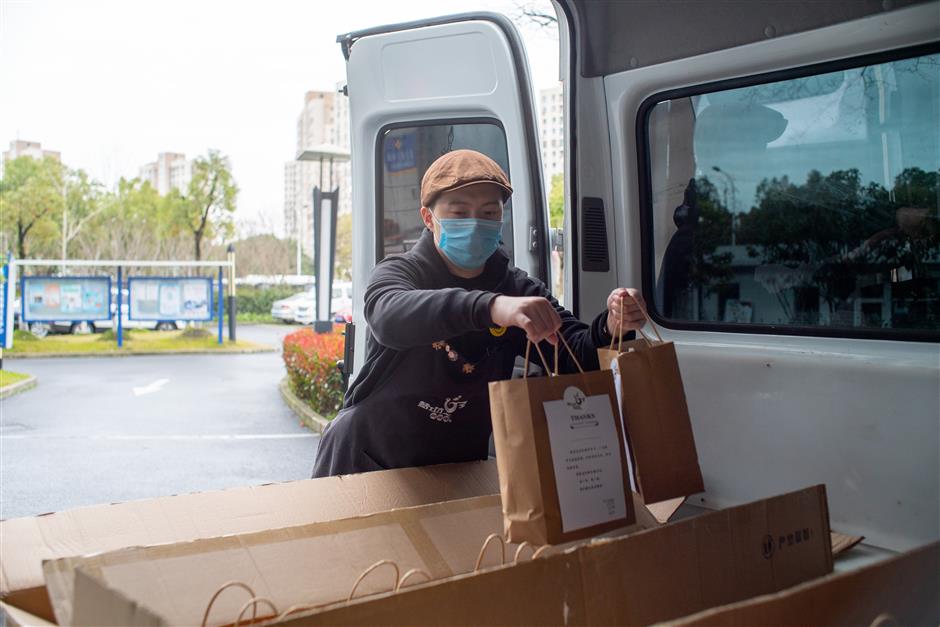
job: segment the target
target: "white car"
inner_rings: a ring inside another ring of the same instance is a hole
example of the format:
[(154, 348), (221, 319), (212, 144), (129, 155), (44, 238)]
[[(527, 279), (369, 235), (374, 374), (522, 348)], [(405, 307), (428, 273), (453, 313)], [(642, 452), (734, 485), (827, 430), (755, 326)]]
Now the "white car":
[(274, 301), (271, 310), (271, 316), (286, 323), (294, 322), (296, 319), (297, 309), (301, 306), (309, 305), (314, 308), (315, 296), (312, 290), (305, 291), (296, 293), (286, 298)]
[[(348, 282), (337, 282), (333, 284), (331, 292), (330, 315), (330, 319), (333, 320), (337, 312), (341, 312), (351, 311), (352, 307), (352, 284)], [(295, 318), (296, 322), (303, 324), (311, 324), (316, 321), (317, 315), (315, 299), (312, 299), (308, 302), (301, 303), (296, 307)]]

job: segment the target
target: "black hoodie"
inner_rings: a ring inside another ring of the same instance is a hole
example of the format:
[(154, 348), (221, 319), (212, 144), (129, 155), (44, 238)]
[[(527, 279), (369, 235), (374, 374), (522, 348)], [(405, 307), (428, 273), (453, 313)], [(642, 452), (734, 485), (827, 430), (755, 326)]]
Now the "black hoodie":
[[(596, 348), (606, 346), (612, 340), (606, 329), (607, 311), (600, 313), (589, 326), (576, 318), (553, 298), (544, 284), (511, 264), (507, 252), (502, 247), (489, 258), (481, 275), (472, 279), (463, 279), (450, 273), (435, 245), (432, 232), (425, 230), (415, 247), (406, 253), (385, 258), (375, 268), (365, 294), (365, 316), (368, 327), (365, 363), (345, 397), (344, 407), (350, 407), (365, 400), (387, 377), (409, 376), (398, 369), (406, 350), (444, 340), (470, 362), (497, 344), (511, 343), (499, 378), (510, 379), (515, 356), (524, 354), (526, 342), (524, 331), (515, 327), (498, 337), (489, 331), (493, 324), (490, 314), (490, 303), (499, 295), (545, 297), (554, 305), (562, 320), (561, 332), (583, 367), (588, 370), (599, 369)], [(576, 366), (563, 348), (559, 352), (559, 371), (567, 373), (578, 371)], [(544, 341), (540, 347), (551, 365), (554, 348)]]

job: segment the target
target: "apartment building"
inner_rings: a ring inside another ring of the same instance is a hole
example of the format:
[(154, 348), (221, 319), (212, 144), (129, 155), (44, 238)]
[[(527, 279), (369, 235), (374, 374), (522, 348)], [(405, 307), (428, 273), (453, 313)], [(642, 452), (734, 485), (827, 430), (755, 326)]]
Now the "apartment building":
[[(313, 255), (313, 212), (312, 201), (314, 187), (326, 190), (339, 187), (338, 210), (342, 213), (351, 211), (351, 169), (348, 161), (333, 163), (331, 167), (329, 162), (298, 162), (293, 158), (284, 164), (284, 213), (285, 235), (291, 238), (300, 237), (301, 245), (306, 254)], [(336, 91), (308, 91), (304, 97), (304, 104), (297, 121), (295, 157), (303, 151), (327, 144), (349, 149), (349, 113), (348, 98), (338, 90), (344, 83), (339, 83)]]
[(159, 154), (156, 161), (143, 165), (139, 170), (139, 178), (144, 181), (149, 181), (152, 187), (157, 190), (159, 194), (166, 195), (172, 188), (185, 193), (192, 177), (192, 162), (186, 159), (185, 154), (179, 153), (165, 152)]

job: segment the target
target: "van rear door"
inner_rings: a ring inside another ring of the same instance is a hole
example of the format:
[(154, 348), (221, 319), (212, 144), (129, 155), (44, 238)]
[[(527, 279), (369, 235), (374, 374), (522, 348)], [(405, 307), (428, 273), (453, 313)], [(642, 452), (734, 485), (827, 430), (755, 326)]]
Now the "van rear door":
[(890, 550), (905, 550), (937, 539), (940, 522), (940, 214), (937, 201), (940, 172), (940, 50), (937, 2), (700, 2), (644, 3), (563, 0), (573, 58), (570, 75), (573, 106), (575, 197), (579, 230), (574, 302), (589, 311), (616, 285), (641, 285), (651, 313), (677, 347), (706, 489), (693, 503), (717, 509), (816, 483), (826, 484), (833, 527)]
[[(484, 13), (460, 15), (389, 26), (339, 36), (347, 64), (347, 86), (350, 104), (352, 166), (354, 318), (358, 324), (356, 346), (364, 347), (363, 293), (373, 266), (386, 255), (408, 251), (425, 229), (419, 215), (420, 181), (427, 167), (439, 156), (453, 149), (471, 148), (489, 155), (507, 171), (515, 190), (504, 217), (503, 242), (512, 252), (515, 265), (548, 283), (549, 276), (547, 215), (535, 121), (535, 106), (524, 49), (516, 29), (504, 16)], [(355, 370), (362, 364), (363, 349), (355, 354)]]

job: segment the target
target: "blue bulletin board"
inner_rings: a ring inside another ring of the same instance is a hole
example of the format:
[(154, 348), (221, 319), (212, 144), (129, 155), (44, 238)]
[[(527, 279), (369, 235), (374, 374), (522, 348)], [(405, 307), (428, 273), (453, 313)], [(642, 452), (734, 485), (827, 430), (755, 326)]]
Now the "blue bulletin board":
[(207, 277), (129, 277), (128, 282), (128, 319), (138, 321), (155, 321), (168, 320), (191, 321), (209, 321), (213, 316), (212, 279)]
[(21, 283), (21, 300), (23, 320), (27, 322), (40, 321), (88, 321), (109, 320), (111, 316), (111, 277), (81, 277), (23, 276)]

